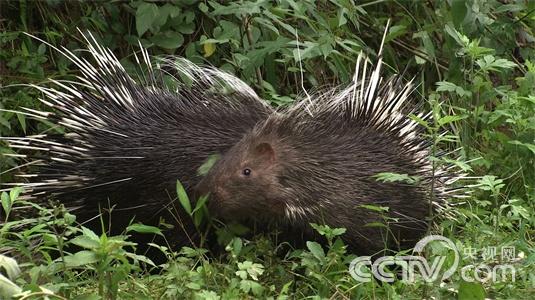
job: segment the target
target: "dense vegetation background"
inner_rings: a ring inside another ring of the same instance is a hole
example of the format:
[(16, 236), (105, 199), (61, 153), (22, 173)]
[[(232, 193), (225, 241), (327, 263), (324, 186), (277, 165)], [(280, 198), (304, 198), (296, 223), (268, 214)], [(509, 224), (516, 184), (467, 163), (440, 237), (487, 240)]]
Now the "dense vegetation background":
[[(135, 63), (132, 53), (138, 50), (138, 40), (155, 55), (168, 54), (183, 56), (197, 63), (208, 63), (238, 75), (275, 106), (292, 102), (304, 89), (313, 90), (324, 86), (350, 82), (358, 52), (376, 53), (387, 19), (391, 19), (384, 52), (386, 75), (401, 72), (408, 78), (415, 76), (418, 83), (414, 101), (423, 101), (441, 122), (429, 125), (430, 132), (448, 131), (448, 136), (436, 140), (441, 147), (460, 150), (460, 155), (467, 163), (460, 166), (476, 178), (470, 182), (471, 196), (455, 208), (458, 217), (441, 221), (436, 227), (436, 232), (452, 239), (465, 255), (461, 265), (502, 263), (501, 247), (514, 247), (515, 280), (466, 282), (457, 274), (445, 282), (427, 283), (421, 280), (412, 283), (397, 281), (391, 284), (355, 282), (349, 275), (346, 264), (352, 259), (337, 242), (328, 251), (311, 242), (307, 248), (281, 254), (275, 242), (261, 236), (251, 242), (235, 237), (227, 247), (228, 253), (219, 259), (207, 259), (202, 249), (185, 249), (159, 273), (146, 274), (140, 266), (143, 258), (134, 256), (121, 238), (99, 237), (89, 232), (78, 232), (73, 242), (87, 250), (77, 256), (68, 256), (62, 264), (47, 255), (46, 249), (63, 249), (69, 221), (58, 217), (59, 212), (50, 212), (46, 224), (33, 219), (24, 220), (32, 229), (22, 231), (14, 229), (16, 221), (2, 225), (0, 232), (0, 254), (15, 250), (24, 254), (19, 267), (12, 261), (0, 256), (0, 299), (25, 289), (25, 299), (42, 297), (46, 293), (56, 293), (50, 299), (180, 298), (219, 299), (270, 297), (274, 299), (303, 298), (439, 298), (481, 299), (485, 297), (506, 299), (530, 297), (535, 291), (534, 215), (535, 189), (535, 1), (524, 0), (480, 1), (374, 1), (360, 2), (349, 0), (313, 1), (195, 1), (47, 1), (0, 1), (0, 109), (17, 109), (22, 106), (45, 109), (36, 99), (41, 96), (37, 90), (19, 84), (46, 84), (47, 78), (65, 78), (77, 72), (68, 60), (42, 43), (23, 34), (28, 32), (56, 45), (73, 50), (85, 48), (78, 29), (89, 30), (129, 68)], [(0, 111), (0, 136), (21, 136), (50, 130), (50, 126), (7, 111)], [(12, 159), (0, 155), (0, 178), (5, 182), (12, 179), (5, 171), (18, 163)], [(17, 197), (17, 192), (2, 194), (2, 213), (8, 213)], [(334, 241), (338, 232), (321, 228)], [(0, 140), (0, 153), (12, 153), (5, 146)], [(37, 236), (45, 238), (36, 246), (34, 241)], [(494, 247), (497, 255), (488, 255)], [(301, 85), (301, 69), (305, 77)]]

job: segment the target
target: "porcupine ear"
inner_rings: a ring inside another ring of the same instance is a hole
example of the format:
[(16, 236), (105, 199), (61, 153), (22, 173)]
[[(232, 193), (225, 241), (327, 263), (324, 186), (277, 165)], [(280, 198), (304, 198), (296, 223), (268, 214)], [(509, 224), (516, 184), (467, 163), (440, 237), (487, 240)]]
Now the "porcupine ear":
[(271, 144), (267, 142), (263, 142), (259, 144), (254, 148), (254, 155), (260, 159), (264, 162), (271, 163), (275, 160), (275, 151)]

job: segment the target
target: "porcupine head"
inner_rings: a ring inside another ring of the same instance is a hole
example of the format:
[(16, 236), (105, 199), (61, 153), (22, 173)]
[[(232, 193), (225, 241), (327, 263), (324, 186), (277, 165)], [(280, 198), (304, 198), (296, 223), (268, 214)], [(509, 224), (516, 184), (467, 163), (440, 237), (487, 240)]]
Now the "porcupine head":
[(283, 218), (286, 198), (292, 196), (285, 193), (288, 189), (279, 181), (286, 161), (291, 160), (292, 150), (287, 148), (275, 136), (266, 136), (257, 128), (248, 134), (239, 142), (232, 147), (213, 167), (197, 187), (198, 194), (209, 194), (210, 198), (209, 204), (210, 210), (214, 215), (229, 219), (247, 219), (253, 216), (260, 218)]
[[(426, 231), (425, 220), (428, 209), (426, 195), (421, 189), (403, 184), (377, 182), (373, 175), (379, 172), (409, 173), (422, 168), (409, 154), (405, 155), (399, 153), (401, 149), (389, 144), (396, 144), (393, 137), (387, 133), (366, 129), (367, 124), (345, 127), (331, 120), (336, 116), (328, 111), (304, 122), (302, 114), (295, 115), (291, 112), (284, 114), (275, 114), (257, 126), (229, 150), (213, 167), (197, 187), (197, 192), (210, 195), (209, 208), (214, 215), (225, 220), (246, 220), (275, 221), (311, 233), (310, 223), (326, 224), (332, 227), (344, 227), (347, 231), (343, 238), (350, 247), (361, 253), (368, 253), (387, 248), (397, 248), (408, 241), (410, 246)], [(383, 221), (383, 217), (374, 211), (359, 206), (368, 205), (390, 206), (390, 215), (400, 221), (386, 230), (367, 225)]]

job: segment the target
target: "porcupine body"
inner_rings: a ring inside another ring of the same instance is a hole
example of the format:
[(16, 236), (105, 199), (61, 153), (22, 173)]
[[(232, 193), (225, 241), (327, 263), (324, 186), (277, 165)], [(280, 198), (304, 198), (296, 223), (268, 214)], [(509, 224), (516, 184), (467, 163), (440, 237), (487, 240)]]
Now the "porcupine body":
[[(411, 91), (411, 82), (405, 83), (399, 76), (386, 80), (380, 76), (381, 59), (372, 72), (368, 61), (360, 56), (353, 83), (345, 89), (331, 90), (321, 95), (309, 97), (259, 123), (217, 162), (196, 189), (199, 194), (210, 194), (211, 209), (225, 219), (255, 219), (261, 222), (275, 221), (294, 231), (304, 232), (307, 239), (313, 234), (309, 224), (314, 223), (347, 228), (342, 238), (354, 252), (372, 254), (383, 249), (399, 249), (412, 247), (428, 230), (428, 218), (448, 192), (447, 186), (456, 178), (444, 169), (434, 170), (430, 158), (431, 142), (422, 135), (423, 128), (409, 116), (412, 112), (424, 120), (429, 117), (415, 111), (414, 105), (407, 101)], [(401, 182), (381, 182), (374, 176), (380, 173), (406, 174), (419, 180), (418, 185)]]
[(81, 72), (77, 82), (54, 82), (55, 88), (36, 86), (45, 96), (41, 101), (52, 108), (52, 112), (23, 109), (23, 113), (34, 118), (50, 121), (64, 128), (65, 134), (4, 138), (12, 148), (22, 148), (23, 153), (15, 155), (24, 159), (24, 166), (33, 165), (38, 169), (32, 174), (18, 174), (27, 182), (11, 184), (22, 186), (26, 197), (43, 199), (51, 196), (73, 209), (80, 222), (100, 227), (99, 213), (113, 206), (111, 220), (117, 234), (135, 217), (136, 221), (157, 225), (159, 218), (163, 216), (168, 224), (174, 224), (173, 242), (182, 245), (191, 243), (191, 221), (176, 202), (176, 181), (180, 180), (188, 192), (199, 180), (198, 169), (210, 155), (223, 153), (239, 140), (247, 131), (271, 112), (271, 108), (247, 85), (233, 76), (209, 67), (198, 67), (184, 59), (163, 57), (156, 66), (152, 65), (145, 49), (141, 48), (141, 59), (136, 58), (138, 64), (147, 66), (144, 74), (135, 80), (130, 77), (110, 50), (101, 47), (90, 34), (85, 36), (94, 64), (66, 49), (56, 49), (75, 64)]

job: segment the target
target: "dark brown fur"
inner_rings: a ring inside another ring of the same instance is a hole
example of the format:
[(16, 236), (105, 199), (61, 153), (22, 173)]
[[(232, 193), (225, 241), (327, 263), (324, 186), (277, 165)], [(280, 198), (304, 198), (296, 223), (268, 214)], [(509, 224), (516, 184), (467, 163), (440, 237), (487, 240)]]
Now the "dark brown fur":
[[(258, 220), (263, 223), (273, 222), (285, 224), (290, 228), (310, 233), (309, 223), (318, 223), (348, 229), (343, 238), (357, 253), (373, 253), (385, 248), (396, 249), (412, 246), (427, 230), (426, 218), (430, 212), (429, 180), (423, 180), (421, 185), (413, 185), (400, 182), (387, 183), (379, 182), (373, 176), (382, 172), (390, 172), (430, 178), (427, 158), (418, 158), (426, 149), (425, 140), (417, 135), (409, 144), (399, 135), (399, 130), (407, 123), (407, 117), (396, 120), (389, 120), (387, 125), (373, 125), (374, 113), (349, 114), (344, 102), (336, 103), (332, 100), (320, 98), (316, 100), (316, 106), (311, 115), (305, 113), (303, 107), (292, 108), (279, 114), (274, 114), (258, 125), (226, 153), (197, 187), (198, 194), (211, 194), (210, 207), (214, 213), (225, 219)], [(372, 205), (390, 208), (383, 215), (362, 205)]]

